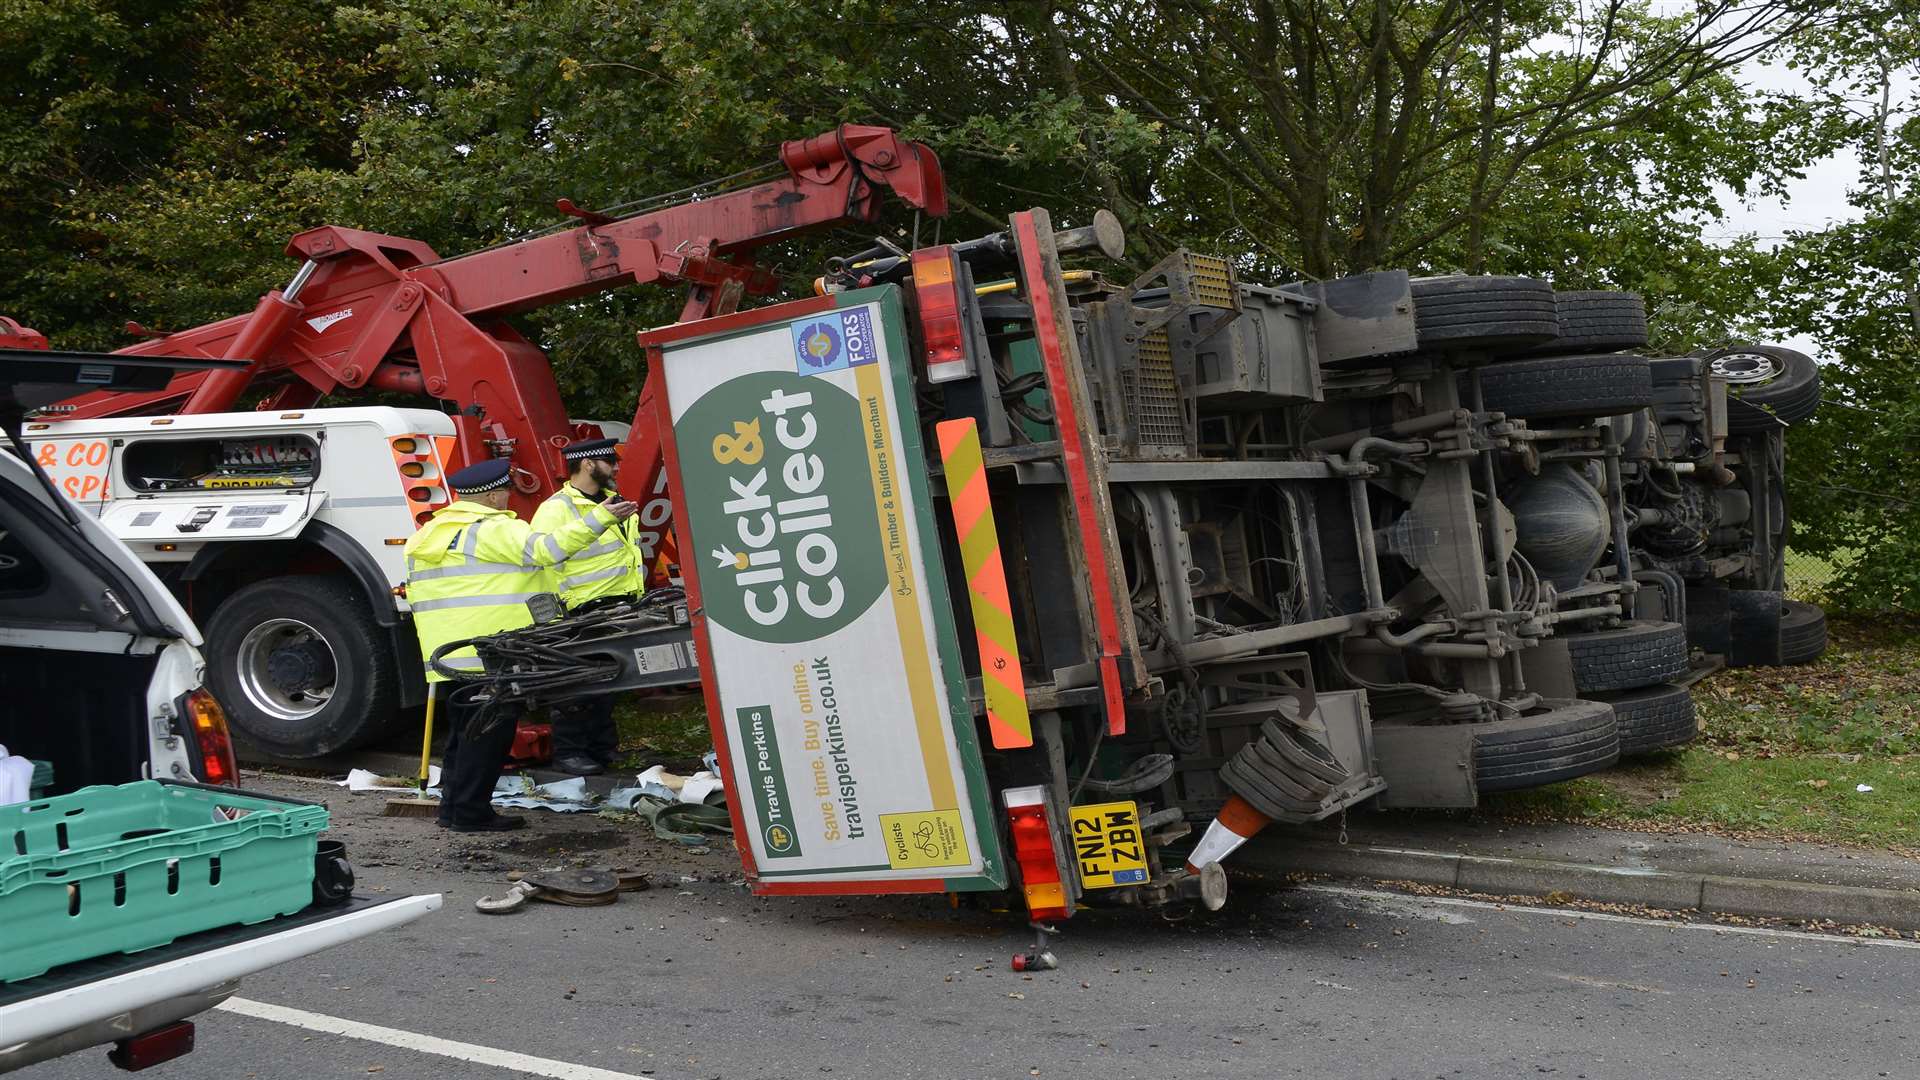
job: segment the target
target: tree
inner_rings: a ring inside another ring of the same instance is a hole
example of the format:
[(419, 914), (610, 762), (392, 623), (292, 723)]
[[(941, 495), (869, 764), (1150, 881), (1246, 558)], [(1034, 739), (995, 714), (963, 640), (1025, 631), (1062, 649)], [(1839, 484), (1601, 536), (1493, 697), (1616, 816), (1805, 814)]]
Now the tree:
[(1778, 329), (1811, 337), (1825, 346), (1822, 408), (1792, 433), (1788, 463), (1796, 550), (1835, 557), (1842, 574), (1829, 591), (1834, 603), (1863, 609), (1920, 611), (1920, 473), (1912, 467), (1920, 445), (1920, 268), (1913, 240), (1920, 229), (1920, 112), (1898, 89), (1920, 68), (1920, 13), (1905, 3), (1850, 4), (1840, 13), (1853, 32), (1804, 39), (1789, 62), (1805, 77), (1824, 123), (1858, 154), (1860, 175), (1848, 195), (1859, 217), (1790, 236), (1780, 249), (1767, 307)]
[(129, 317), (176, 328), (242, 310), (287, 272), (279, 248), (317, 209), (293, 183), (300, 170), (346, 168), (366, 105), (391, 82), (368, 42), (334, 25), (329, 7), (220, 0), (19, 0), (0, 5), (0, 49), (10, 59), (0, 77), (0, 244), (0, 307), (73, 346), (116, 347), (130, 341), (120, 327)]
[(1276, 253), (1312, 277), (1419, 262), (1437, 245), (1451, 243), (1469, 273), (1487, 268), (1498, 223), (1544, 162), (1573, 159), (1617, 134), (1690, 115), (1704, 85), (1814, 23), (1812, 5), (1712, 0), (1685, 14), (1661, 18), (1626, 0), (1575, 7), (1504, 0), (1352, 0), (1314, 4), (1275, 0), (1170, 0), (1149, 4), (1086, 0), (1063, 11), (1081, 78), (1098, 93), (1179, 133), (1188, 166), (1245, 200), (1234, 212), (1248, 246)]

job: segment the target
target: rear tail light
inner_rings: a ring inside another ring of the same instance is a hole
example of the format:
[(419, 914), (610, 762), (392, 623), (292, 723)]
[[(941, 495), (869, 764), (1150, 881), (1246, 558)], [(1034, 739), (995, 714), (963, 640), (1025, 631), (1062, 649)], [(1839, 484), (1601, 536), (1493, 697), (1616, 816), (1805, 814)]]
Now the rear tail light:
[(409, 478), (420, 478), (426, 474), (426, 466), (420, 462), (407, 462), (400, 465), (400, 473)]
[(416, 439), (408, 437), (402, 437), (391, 440), (394, 451), (401, 454), (412, 454), (419, 451), (419, 445)]
[(195, 1030), (192, 1022), (180, 1021), (131, 1038), (119, 1040), (109, 1054), (109, 1060), (123, 1071), (138, 1071), (182, 1056), (194, 1050)]
[(187, 694), (184, 710), (197, 745), (204, 782), (209, 784), (238, 786), (238, 767), (224, 711), (212, 694), (203, 688)]
[(1034, 786), (1007, 789), (1001, 793), (1010, 818), (1010, 830), (1030, 918), (1035, 922), (1053, 921), (1068, 918), (1072, 910), (1061, 868), (1061, 862), (1047, 811), (1044, 788)]
[(973, 373), (973, 366), (968, 350), (957, 279), (957, 262), (951, 247), (942, 246), (915, 251), (911, 257), (915, 295), (928, 378), (930, 382), (938, 383), (966, 378)]

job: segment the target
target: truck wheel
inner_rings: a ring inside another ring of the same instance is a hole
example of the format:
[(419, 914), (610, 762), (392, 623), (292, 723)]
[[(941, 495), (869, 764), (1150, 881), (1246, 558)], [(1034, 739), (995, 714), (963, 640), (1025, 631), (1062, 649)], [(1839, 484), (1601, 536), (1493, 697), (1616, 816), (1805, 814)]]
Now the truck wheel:
[(1521, 419), (1610, 416), (1633, 412), (1653, 403), (1652, 371), (1647, 358), (1626, 354), (1584, 354), (1505, 362), (1487, 366), (1481, 373), (1485, 408)]
[(1535, 345), (1551, 340), (1559, 331), (1558, 313), (1552, 290), (1545, 282), (1529, 278), (1456, 275), (1413, 279), (1410, 289), (1415, 309), (1416, 330), (1420, 349), (1429, 352), (1459, 349), (1510, 348)]
[(1795, 666), (1812, 663), (1824, 653), (1828, 644), (1827, 621), (1824, 611), (1814, 604), (1786, 599), (1784, 603), (1780, 627), (1780, 663), (1784, 666)]
[(1678, 623), (1631, 620), (1614, 629), (1566, 635), (1576, 688), (1579, 693), (1597, 693), (1638, 688), (1671, 681), (1688, 671), (1689, 657), (1685, 627)]
[[(1763, 408), (1779, 421), (1789, 425), (1810, 416), (1817, 410), (1820, 399), (1819, 367), (1811, 358), (1795, 350), (1765, 345), (1740, 345), (1712, 351), (1704, 357), (1710, 372), (1726, 381), (1729, 395)], [(1731, 432), (1772, 430), (1771, 423), (1730, 410), (1728, 425)]]
[(1643, 300), (1638, 294), (1619, 291), (1561, 291), (1555, 293), (1559, 330), (1554, 340), (1532, 351), (1529, 355), (1549, 355), (1605, 353), (1644, 347), (1648, 341), (1648, 320)]
[(295, 758), (308, 758), (359, 745), (380, 733), (391, 719), (398, 701), (398, 676), (382, 633), (358, 591), (340, 579), (323, 576), (290, 576), (258, 582), (238, 590), (213, 612), (206, 637), (209, 681), (240, 736), (269, 753)]
[(1728, 665), (1734, 667), (1782, 665), (1782, 628), (1785, 600), (1778, 590), (1729, 590), (1729, 638)]
[(1579, 777), (1615, 764), (1620, 754), (1619, 733), (1612, 708), (1601, 701), (1550, 699), (1541, 702), (1544, 711), (1515, 719), (1477, 725), (1473, 753), (1476, 789), (1483, 793), (1529, 788)]
[(1698, 730), (1695, 708), (1688, 688), (1665, 683), (1631, 690), (1596, 695), (1597, 699), (1607, 702), (1614, 710), (1619, 731), (1620, 751), (1623, 756), (1669, 748), (1685, 744), (1696, 737)]

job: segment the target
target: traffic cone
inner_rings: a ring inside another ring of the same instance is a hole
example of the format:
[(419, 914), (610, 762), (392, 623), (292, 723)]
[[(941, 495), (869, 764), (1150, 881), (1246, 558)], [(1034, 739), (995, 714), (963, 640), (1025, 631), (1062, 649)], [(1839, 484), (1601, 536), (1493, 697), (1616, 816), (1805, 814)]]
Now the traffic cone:
[(1272, 823), (1272, 819), (1261, 813), (1237, 794), (1231, 796), (1191, 853), (1185, 865), (1187, 872), (1197, 875), (1209, 864), (1221, 862), (1259, 832)]

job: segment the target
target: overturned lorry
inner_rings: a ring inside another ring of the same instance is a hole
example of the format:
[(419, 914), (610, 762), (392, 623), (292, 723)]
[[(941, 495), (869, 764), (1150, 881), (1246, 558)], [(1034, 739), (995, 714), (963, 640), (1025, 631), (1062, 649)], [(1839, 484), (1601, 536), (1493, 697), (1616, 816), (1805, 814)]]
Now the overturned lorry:
[(536, 701), (675, 681), (697, 658), (744, 864), (756, 890), (773, 894), (1020, 889), (1037, 925), (1094, 902), (1147, 907), (1225, 900), (1220, 861), (1268, 823), (1322, 820), (1355, 805), (1472, 806), (1482, 794), (1566, 780), (1695, 736), (1687, 682), (1723, 662), (1782, 663), (1792, 614), (1779, 595), (1779, 434), (1789, 417), (1733, 394), (1720, 356), (1649, 360), (1639, 298), (1619, 293), (1558, 294), (1537, 279), (1381, 274), (1275, 288), (1239, 282), (1228, 261), (1179, 250), (1131, 282), (1066, 265), (1122, 253), (1116, 220), (1058, 232), (1044, 210), (1014, 214), (1005, 233), (907, 252), (886, 244), (830, 263), (815, 297), (642, 333), (650, 364), (636, 429), (653, 432), (672, 497), (687, 590), (478, 642), (487, 670), (459, 692)]

